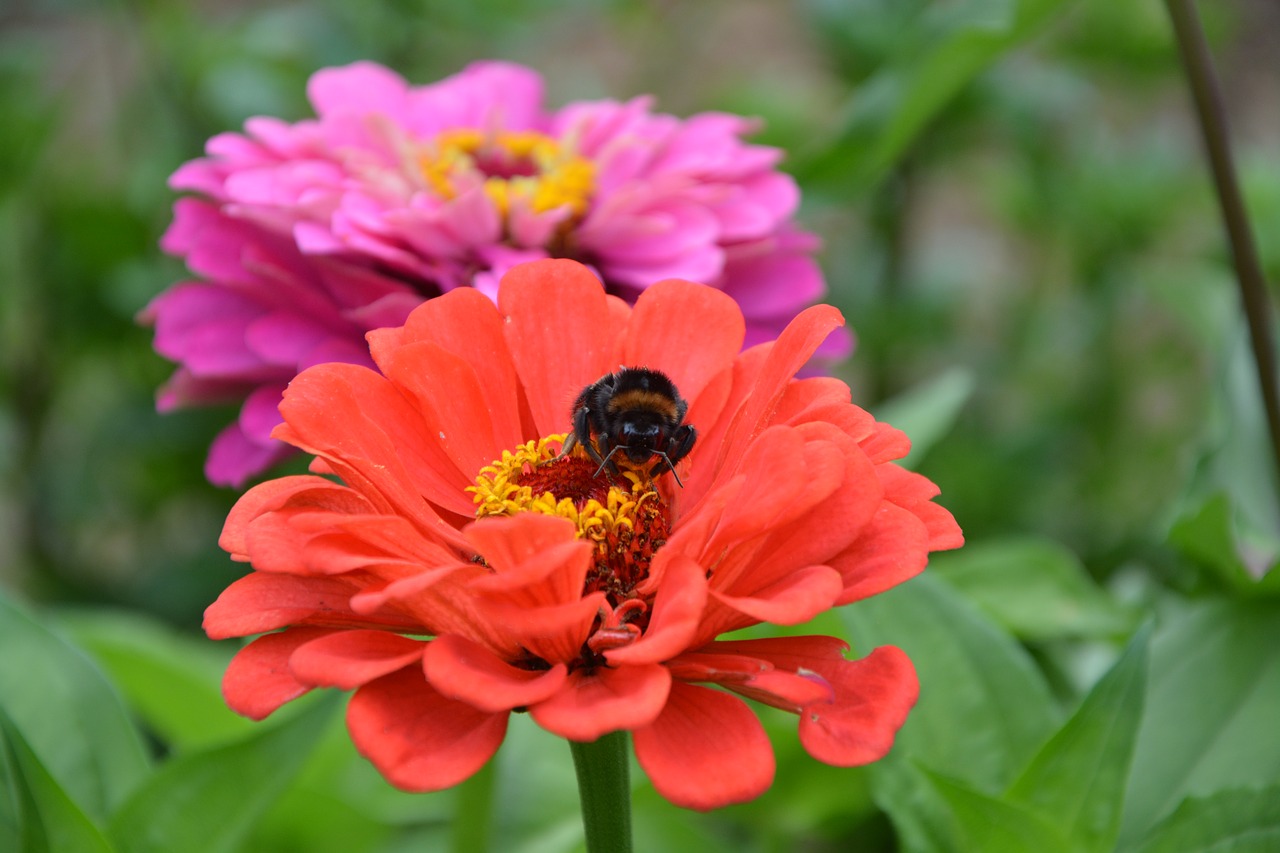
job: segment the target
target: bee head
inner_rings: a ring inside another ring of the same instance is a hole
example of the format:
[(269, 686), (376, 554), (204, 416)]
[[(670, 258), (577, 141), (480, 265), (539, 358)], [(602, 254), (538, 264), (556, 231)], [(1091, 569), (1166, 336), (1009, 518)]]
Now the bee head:
[(631, 461), (641, 463), (649, 459), (656, 449), (660, 449), (664, 436), (664, 420), (659, 413), (644, 411), (631, 411), (621, 418), (613, 437), (614, 443), (625, 450), (626, 454)]

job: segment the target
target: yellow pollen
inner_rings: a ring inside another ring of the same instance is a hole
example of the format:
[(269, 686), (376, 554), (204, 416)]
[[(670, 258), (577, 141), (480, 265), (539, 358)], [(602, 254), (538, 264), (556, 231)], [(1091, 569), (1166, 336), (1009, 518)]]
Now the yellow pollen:
[(472, 128), (444, 131), (434, 138), (418, 157), (418, 166), (427, 186), (442, 199), (453, 199), (466, 187), (482, 183), (485, 192), (506, 220), (517, 205), (538, 214), (567, 205), (575, 219), (585, 215), (595, 188), (596, 164), (574, 152), (572, 148), (544, 134), (533, 131), (503, 131), (486, 133)]
[(654, 552), (665, 543), (668, 532), (667, 505), (648, 478), (635, 471), (622, 470), (621, 474), (594, 476), (599, 465), (578, 448), (566, 456), (558, 455), (566, 437), (565, 433), (527, 442), (513, 451), (503, 450), (502, 458), (483, 468), (468, 491), (473, 492), (477, 518), (532, 512), (566, 518), (574, 524), (579, 537), (591, 541), (595, 547), (594, 568), (589, 574), (585, 591), (604, 590), (615, 605), (625, 601), (636, 585), (646, 577)]

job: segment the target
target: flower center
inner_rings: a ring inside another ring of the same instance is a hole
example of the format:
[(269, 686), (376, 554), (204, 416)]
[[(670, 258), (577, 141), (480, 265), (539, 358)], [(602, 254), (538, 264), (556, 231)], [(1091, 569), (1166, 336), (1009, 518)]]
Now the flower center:
[(419, 167), (429, 187), (442, 199), (451, 199), (479, 183), (505, 220), (516, 206), (539, 214), (567, 205), (574, 219), (584, 216), (594, 188), (595, 165), (548, 135), (532, 131), (500, 131), (487, 133), (473, 129), (458, 129), (440, 133), (418, 158)]
[(504, 451), (501, 459), (482, 469), (472, 490), (479, 518), (533, 512), (564, 517), (574, 523), (579, 537), (590, 541), (594, 547), (593, 564), (586, 577), (583, 595), (600, 590), (607, 596), (610, 612), (602, 612), (599, 625), (588, 643), (594, 653), (627, 644), (639, 636), (648, 621), (649, 596), (637, 596), (633, 590), (648, 577), (650, 562), (669, 536), (668, 505), (644, 474), (627, 470), (616, 476), (594, 476), (599, 466), (578, 447), (567, 456), (559, 456), (566, 435), (562, 434), (528, 442), (512, 451)]

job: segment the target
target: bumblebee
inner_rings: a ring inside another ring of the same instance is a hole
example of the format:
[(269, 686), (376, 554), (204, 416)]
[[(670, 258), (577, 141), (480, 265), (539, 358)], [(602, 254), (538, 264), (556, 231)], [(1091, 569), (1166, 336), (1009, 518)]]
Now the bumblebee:
[(696, 439), (696, 428), (683, 422), (688, 406), (669, 377), (658, 371), (645, 368), (624, 367), (584, 388), (573, 405), (573, 430), (566, 440), (561, 455), (567, 454), (575, 445), (580, 445), (599, 466), (596, 477), (607, 467), (613, 474), (618, 472), (612, 457), (621, 451), (630, 462), (640, 465), (657, 455), (660, 459), (648, 472), (652, 479), (670, 469), (678, 485), (683, 486), (674, 466), (689, 453)]

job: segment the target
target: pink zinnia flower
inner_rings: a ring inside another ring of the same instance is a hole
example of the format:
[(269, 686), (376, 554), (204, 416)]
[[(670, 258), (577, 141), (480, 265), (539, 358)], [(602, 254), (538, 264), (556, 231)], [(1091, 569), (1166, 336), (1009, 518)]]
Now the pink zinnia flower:
[[(682, 281), (664, 281), (644, 290), (633, 307), (604, 293), (587, 268), (562, 259), (521, 265), (504, 276), (495, 304), (472, 289), (457, 289), (414, 310), (405, 326), (369, 334), (376, 371), (343, 363), (317, 366), (298, 375), (285, 394), (278, 437), (316, 456), (315, 469), (340, 477), (298, 476), (269, 481), (247, 491), (228, 517), (221, 545), (256, 571), (233, 583), (206, 612), (204, 627), (213, 639), (263, 634), (237, 653), (223, 681), (226, 700), (237, 712), (259, 719), (317, 686), (354, 690), (346, 718), (355, 745), (393, 784), (409, 790), (438, 790), (469, 778), (499, 749), (511, 711), (527, 711), (541, 727), (579, 743), (628, 729), (641, 765), (661, 795), (684, 807), (707, 809), (754, 798), (771, 784), (775, 762), (768, 739), (743, 697), (797, 713), (801, 744), (816, 759), (844, 767), (883, 757), (917, 696), (917, 678), (906, 654), (890, 646), (847, 661), (844, 642), (827, 636), (721, 641), (720, 635), (762, 622), (792, 625), (899, 584), (924, 569), (929, 551), (960, 546), (961, 534), (930, 481), (893, 463), (908, 451), (907, 437), (851, 404), (848, 386), (834, 378), (794, 376), (842, 319), (834, 308), (819, 305), (802, 312), (777, 339), (740, 352), (746, 325), (739, 307), (720, 291)], [(599, 469), (582, 447), (559, 457), (576, 394), (620, 364), (661, 370), (689, 403), (685, 422), (699, 430), (692, 452), (676, 466), (684, 487), (619, 454), (617, 473)]]
[[(825, 292), (821, 274), (811, 257), (817, 241), (791, 224), (799, 193), (793, 179), (775, 170), (781, 151), (742, 142), (754, 122), (729, 114), (703, 113), (684, 120), (651, 111), (651, 100), (576, 102), (550, 113), (543, 108), (541, 78), (527, 67), (486, 61), (431, 86), (413, 87), (387, 68), (368, 62), (317, 72), (307, 87), (317, 118), (291, 124), (272, 118), (250, 119), (243, 134), (227, 133), (209, 140), (206, 157), (187, 163), (170, 178), (172, 187), (195, 194), (179, 201), (162, 247), (183, 258), (199, 280), (176, 285), (155, 299), (141, 316), (156, 327), (155, 347), (180, 366), (159, 397), (161, 410), (194, 403), (244, 400), (240, 418), (216, 438), (205, 471), (216, 484), (240, 484), (290, 451), (270, 438), (281, 391), (299, 370), (329, 360), (372, 365), (363, 337), (368, 330), (401, 324), (417, 304), (460, 287), (474, 287), (494, 297), (499, 276), (517, 262), (549, 257), (574, 258), (590, 265), (609, 291), (632, 303), (650, 282), (674, 276), (709, 285), (734, 297), (746, 315), (748, 344), (772, 338), (800, 310)], [(836, 336), (825, 355), (847, 353), (849, 338)]]

